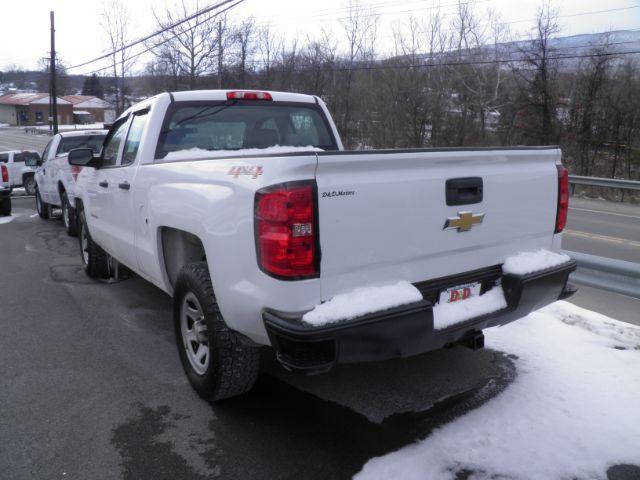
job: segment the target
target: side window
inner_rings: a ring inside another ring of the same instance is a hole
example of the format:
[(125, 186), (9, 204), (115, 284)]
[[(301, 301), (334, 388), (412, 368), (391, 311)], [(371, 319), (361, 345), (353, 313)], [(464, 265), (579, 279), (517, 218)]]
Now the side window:
[(117, 124), (107, 138), (103, 147), (102, 156), (104, 166), (112, 166), (117, 164), (119, 150), (126, 133), (128, 123), (128, 119), (124, 119), (118, 124)]
[(0, 162), (3, 163), (8, 163), (9, 155), (7, 154), (0, 154)]
[(43, 162), (47, 161), (48, 154), (51, 147), (51, 145), (53, 141), (53, 139), (47, 143), (42, 155), (42, 160)]
[(25, 159), (25, 158), (24, 154), (20, 153), (15, 153), (14, 156), (13, 162), (16, 163), (24, 163)]
[(147, 112), (141, 113), (143, 114), (134, 115), (127, 137), (123, 152), (123, 156), (121, 164), (123, 166), (130, 165), (135, 161), (138, 151), (143, 131), (148, 117)]

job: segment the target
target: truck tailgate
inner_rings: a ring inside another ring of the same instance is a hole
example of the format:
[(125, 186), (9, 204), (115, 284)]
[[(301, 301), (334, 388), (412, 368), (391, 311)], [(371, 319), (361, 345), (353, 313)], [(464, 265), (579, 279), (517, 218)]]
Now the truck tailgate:
[[(556, 162), (561, 152), (554, 148), (524, 148), (520, 149), (431, 150), (319, 153), (317, 172), (322, 299), (326, 300), (337, 294), (367, 284), (398, 280), (417, 282), (453, 275), (499, 264), (508, 256), (519, 251), (551, 247), (554, 233), (558, 186)], [(476, 203), (447, 205), (446, 180), (454, 180), (452, 198), (464, 203), (479, 193), (475, 190), (480, 178), (482, 187), (482, 200)], [(469, 211), (476, 222), (467, 230), (455, 228), (459, 216), (469, 218)]]

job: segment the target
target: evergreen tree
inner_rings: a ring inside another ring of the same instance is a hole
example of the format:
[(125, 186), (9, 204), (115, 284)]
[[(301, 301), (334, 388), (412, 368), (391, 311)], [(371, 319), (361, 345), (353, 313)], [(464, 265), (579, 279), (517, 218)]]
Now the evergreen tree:
[(94, 72), (91, 76), (86, 78), (83, 85), (82, 92), (83, 95), (88, 95), (97, 97), (102, 99), (104, 95), (103, 88), (101, 84), (100, 80)]

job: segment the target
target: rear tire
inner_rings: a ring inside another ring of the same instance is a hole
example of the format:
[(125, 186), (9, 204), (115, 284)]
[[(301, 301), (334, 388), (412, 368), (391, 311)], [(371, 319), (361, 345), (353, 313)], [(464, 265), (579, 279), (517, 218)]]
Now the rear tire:
[(36, 185), (35, 176), (31, 175), (27, 177), (26, 176), (23, 182), (23, 186), (25, 190), (26, 195), (34, 195), (36, 191)]
[(221, 314), (215, 297), (206, 261), (185, 265), (178, 274), (174, 296), (174, 322), (177, 345), (182, 365), (192, 386), (200, 396), (209, 401), (215, 401), (239, 395), (249, 391), (255, 383), (259, 369), (259, 348), (244, 342), (239, 334), (228, 328)]
[(92, 278), (109, 278), (108, 254), (91, 239), (87, 225), (84, 210), (81, 210), (79, 214), (79, 225), (80, 229), (79, 236), (79, 241), (81, 257), (85, 273)]
[(8, 197), (3, 199), (0, 202), (0, 216), (10, 216), (12, 211), (12, 206), (11, 199), (12, 198)]
[(61, 194), (62, 212), (62, 216), (63, 224), (68, 235), (73, 236), (77, 236), (77, 225), (76, 212), (74, 208), (70, 205), (66, 191)]
[(41, 218), (46, 220), (51, 217), (51, 209), (49, 205), (43, 201), (40, 194), (38, 190), (36, 190), (36, 207), (38, 214)]

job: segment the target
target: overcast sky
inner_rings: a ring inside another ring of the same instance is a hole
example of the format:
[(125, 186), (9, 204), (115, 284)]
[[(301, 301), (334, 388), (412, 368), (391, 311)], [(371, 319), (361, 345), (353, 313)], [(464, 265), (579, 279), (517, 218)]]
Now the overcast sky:
[[(100, 26), (100, 16), (105, 0), (2, 0), (0, 7), (0, 70), (14, 64), (26, 68), (35, 68), (39, 58), (46, 56), (49, 49), (49, 10), (55, 10), (57, 51), (67, 65), (77, 64), (105, 52), (106, 42)], [(235, 16), (254, 16), (258, 25), (269, 24), (288, 38), (312, 36), (324, 28), (332, 29), (339, 35), (338, 20), (346, 15), (346, 0), (305, 1), (301, 0), (247, 0), (233, 10)], [(568, 0), (554, 1), (560, 12), (561, 36), (612, 30), (640, 29), (640, 9), (638, 0)], [(428, 15), (439, 4), (443, 15), (453, 12), (455, 0), (360, 0), (361, 4), (371, 6), (380, 16), (380, 42), (382, 50), (390, 48), (391, 24), (410, 15)], [(475, 0), (477, 10), (481, 12), (489, 8), (498, 11), (513, 33), (522, 35), (530, 29), (540, 0)], [(127, 4), (135, 27), (133, 36), (137, 38), (154, 30), (152, 9), (161, 9), (168, 0), (129, 0)], [(69, 73), (82, 73), (105, 65), (97, 65), (76, 70)], [(215, 0), (200, 0), (201, 7)]]

